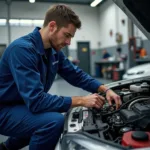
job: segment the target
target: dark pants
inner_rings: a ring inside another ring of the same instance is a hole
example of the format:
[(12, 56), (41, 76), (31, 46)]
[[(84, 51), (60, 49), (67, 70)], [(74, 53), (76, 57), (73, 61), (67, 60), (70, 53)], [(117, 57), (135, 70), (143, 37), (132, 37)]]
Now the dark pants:
[(62, 132), (64, 123), (64, 117), (61, 113), (53, 112), (48, 112), (36, 114), (31, 113), (27, 108), (25, 105), (19, 105), (15, 106), (7, 106), (0, 110), (0, 134), (5, 135), (11, 137), (4, 143), (6, 143), (6, 147), (11, 150), (17, 150), (29, 145), (29, 150), (41, 150), (45, 149), (50, 150), (54, 150), (57, 143)]

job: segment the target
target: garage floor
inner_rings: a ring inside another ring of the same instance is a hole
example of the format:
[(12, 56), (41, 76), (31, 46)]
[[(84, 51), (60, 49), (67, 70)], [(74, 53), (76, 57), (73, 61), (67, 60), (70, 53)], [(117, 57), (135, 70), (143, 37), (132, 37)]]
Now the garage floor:
[[(77, 88), (71, 85), (62, 79), (59, 79), (55, 81), (52, 87), (49, 92), (52, 94), (55, 94), (63, 96), (82, 96), (87, 94), (89, 93), (79, 88)], [(112, 82), (111, 80), (101, 79), (96, 79), (105, 84)]]
[[(89, 94), (89, 92), (87, 92), (79, 88), (73, 87), (73, 86), (69, 84), (65, 81), (63, 79), (59, 79), (57, 80), (53, 83), (52, 87), (49, 92), (49, 93), (54, 94), (56, 94), (60, 96), (83, 96)], [(113, 81), (111, 80), (101, 79), (97, 79), (100, 81), (104, 84), (110, 83)], [(6, 140), (7, 138), (7, 137), (0, 135), (0, 142), (2, 142)], [(28, 147), (26, 147), (21, 150), (28, 150)]]

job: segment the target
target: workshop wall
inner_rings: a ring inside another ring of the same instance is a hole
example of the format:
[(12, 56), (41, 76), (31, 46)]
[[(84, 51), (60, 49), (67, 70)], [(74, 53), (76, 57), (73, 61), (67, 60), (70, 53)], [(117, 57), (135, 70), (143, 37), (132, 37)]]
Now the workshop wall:
[[(116, 41), (116, 33), (120, 33), (122, 36), (122, 43), (120, 44), (124, 44), (128, 42), (128, 20), (126, 14), (123, 13), (118, 6), (111, 1), (113, 0), (109, 0), (102, 4), (99, 8), (99, 39), (101, 44), (101, 48), (105, 47), (109, 47), (114, 46), (118, 44)], [(124, 20), (124, 23), (121, 22)]]
[[(8, 42), (8, 36), (7, 27), (5, 26), (0, 26), (0, 43), (3, 44), (7, 44)], [(5, 1), (1, 1), (3, 2), (0, 2), (0, 17), (1, 19), (6, 18), (7, 18), (7, 7), (5, 3)]]
[(5, 1), (0, 1), (0, 17), (1, 17), (4, 18), (2, 17), (6, 18), (7, 16), (7, 6)]
[(143, 41), (144, 40), (147, 40), (147, 37), (141, 32), (142, 31), (138, 29), (136, 25), (134, 25), (134, 33), (135, 37), (141, 37)]
[(8, 31), (6, 26), (0, 26), (0, 44), (6, 44), (7, 46), (8, 42)]
[[(118, 44), (116, 41), (116, 33), (120, 33), (122, 36), (122, 43), (119, 44), (122, 45), (126, 52), (128, 52), (128, 21), (127, 16), (111, 1), (113, 0), (109, 0), (104, 3), (99, 7), (93, 8), (89, 6), (79, 5), (70, 5), (73, 10), (80, 16), (82, 23), (82, 28), (76, 32), (75, 37), (72, 39), (71, 44), (69, 47), (69, 53), (75, 60), (77, 57), (77, 42), (80, 41), (89, 41), (90, 43), (91, 55), (91, 75), (95, 76), (95, 68), (94, 63), (95, 61), (99, 61), (101, 58), (101, 53), (104, 48), (105, 48), (113, 55), (115, 55), (116, 51), (115, 51)], [(28, 2), (12, 2), (11, 7), (11, 18), (18, 19), (22, 18), (23, 19), (44, 19), (45, 11), (54, 3), (39, 3), (37, 2), (33, 4), (31, 4)], [(12, 41), (19, 37), (29, 33), (30, 32), (34, 29), (33, 25), (32, 27), (11, 26), (11, 41)], [(7, 27), (3, 26), (0, 26), (0, 44), (8, 44), (8, 32)], [(7, 6), (5, 2), (1, 1), (0, 4), (0, 18), (7, 18)], [(141, 31), (134, 27), (134, 30), (135, 36), (140, 36), (143, 40), (147, 40), (144, 43), (144, 47), (146, 47), (149, 54), (149, 46), (148, 48), (149, 43), (148, 41)], [(124, 20), (124, 24), (123, 25), (122, 20)]]
[[(73, 10), (80, 16), (82, 23), (82, 28), (76, 32), (76, 34), (72, 41), (70, 46), (69, 49), (76, 49), (77, 47), (77, 41), (90, 41), (91, 45), (91, 48), (98, 48), (99, 35), (97, 31), (99, 30), (98, 21), (98, 8), (93, 8), (89, 6), (81, 5), (70, 5)], [(18, 19), (22, 18), (23, 19), (44, 19), (44, 16), (46, 11), (49, 7), (49, 6), (53, 4), (53, 3), (38, 3), (31, 4), (28, 2), (12, 2), (11, 7), (11, 18)], [(16, 27), (11, 27), (11, 41), (15, 40), (17, 38), (30, 32), (35, 28), (33, 27), (22, 27), (18, 26)], [(2, 8), (0, 11), (0, 18), (7, 18), (6, 4), (4, 2), (0, 2), (0, 8)], [(1, 32), (0, 39), (0, 43), (4, 43), (8, 44), (8, 41), (4, 39), (3, 40), (3, 36), (7, 35), (7, 27), (4, 31), (4, 27), (0, 27), (0, 34)]]

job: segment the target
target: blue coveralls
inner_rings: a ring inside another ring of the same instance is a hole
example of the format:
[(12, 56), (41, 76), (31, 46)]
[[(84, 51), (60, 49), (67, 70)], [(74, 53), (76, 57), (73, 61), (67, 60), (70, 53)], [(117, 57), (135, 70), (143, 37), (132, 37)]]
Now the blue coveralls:
[(60, 112), (67, 112), (71, 105), (71, 97), (65, 97), (53, 95), (47, 93), (51, 86), (55, 78), (56, 72), (60, 75), (71, 84), (78, 87), (82, 88), (90, 92), (96, 92), (101, 83), (89, 76), (76, 66), (73, 65), (64, 55), (61, 51), (57, 52), (53, 49), (44, 50), (44, 48), (39, 30), (41, 28), (35, 28), (33, 32), (27, 35), (16, 40), (9, 45), (5, 51), (1, 59), (0, 66), (0, 134), (2, 134), (10, 137), (6, 142), (7, 149), (14, 150), (20, 149), (29, 144), (29, 150), (41, 150), (45, 149), (54, 150), (54, 149), (63, 129), (64, 117)]

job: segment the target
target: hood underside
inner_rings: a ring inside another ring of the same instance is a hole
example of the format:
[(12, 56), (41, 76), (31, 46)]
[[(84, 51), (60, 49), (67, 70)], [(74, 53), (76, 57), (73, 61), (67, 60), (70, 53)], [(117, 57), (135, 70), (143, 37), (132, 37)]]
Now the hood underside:
[(132, 21), (145, 35), (149, 40), (150, 38), (150, 0), (113, 0), (124, 12)]

